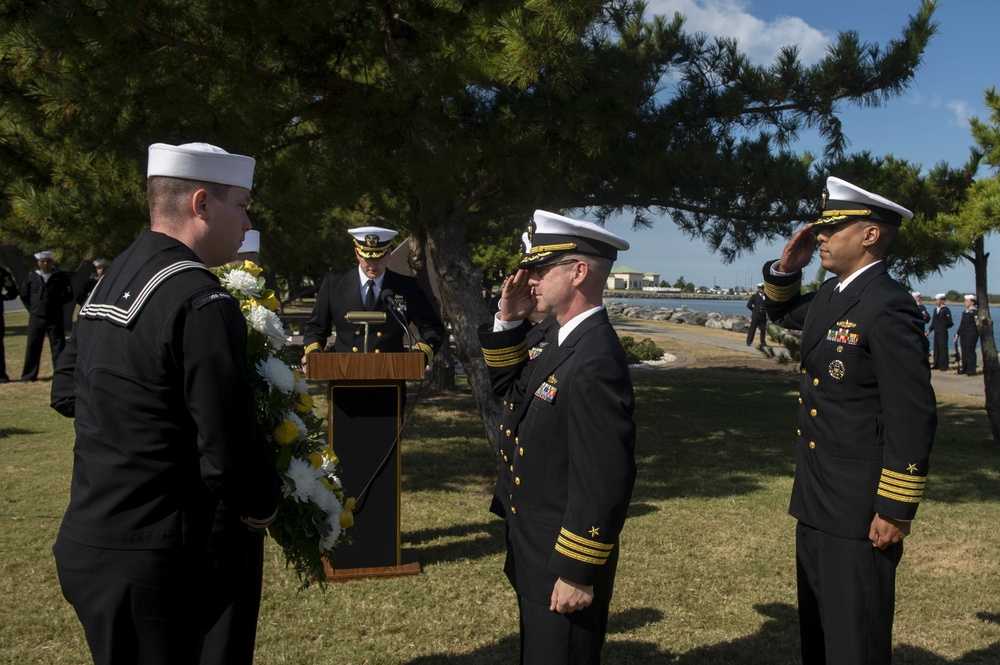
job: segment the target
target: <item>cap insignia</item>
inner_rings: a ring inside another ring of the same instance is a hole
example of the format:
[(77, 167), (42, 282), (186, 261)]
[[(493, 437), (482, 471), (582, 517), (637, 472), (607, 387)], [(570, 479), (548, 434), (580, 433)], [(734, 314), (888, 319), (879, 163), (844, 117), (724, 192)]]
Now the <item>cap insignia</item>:
[(828, 190), (824, 189), (822, 194), (821, 205), (821, 209), (825, 209), (827, 200), (828, 198)]
[(376, 234), (366, 234), (364, 237), (365, 244), (367, 247), (374, 248), (378, 247), (379, 240), (379, 236)]
[(533, 244), (533, 236), (537, 228), (536, 222), (532, 219), (530, 219), (528, 227), (528, 238), (529, 244)]

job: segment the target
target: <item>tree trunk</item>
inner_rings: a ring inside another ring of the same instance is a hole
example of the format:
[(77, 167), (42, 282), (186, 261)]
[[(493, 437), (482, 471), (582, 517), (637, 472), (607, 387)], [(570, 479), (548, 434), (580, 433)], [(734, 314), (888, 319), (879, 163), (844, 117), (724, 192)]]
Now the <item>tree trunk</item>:
[[(428, 259), (426, 238), (428, 232), (423, 229), (409, 237), (409, 245), (408, 262), (422, 289), (439, 315), (442, 314), (442, 309), (433, 289), (429, 266), (433, 261)], [(455, 362), (451, 352), (451, 337), (450, 332), (446, 326), (445, 335), (440, 350), (436, 353), (430, 368), (428, 379), (428, 387), (434, 391), (452, 391), (456, 389), (455, 374)]]
[(986, 411), (992, 434), (995, 442), (1000, 442), (1000, 366), (994, 334), (994, 329), (989, 307), (987, 271), (989, 254), (984, 250), (984, 239), (981, 235), (976, 241), (974, 247), (974, 267), (977, 303), (979, 305), (977, 328), (979, 333), (982, 358)]
[(428, 229), (426, 249), (437, 276), (442, 304), (451, 326), (456, 346), (456, 356), (463, 366), (482, 418), (487, 436), (494, 452), (498, 453), (500, 444), (499, 429), (501, 418), (501, 400), (493, 395), (477, 332), (478, 326), (490, 319), (486, 301), (481, 292), (482, 273), (472, 262), (465, 239), (465, 221), (437, 219)]

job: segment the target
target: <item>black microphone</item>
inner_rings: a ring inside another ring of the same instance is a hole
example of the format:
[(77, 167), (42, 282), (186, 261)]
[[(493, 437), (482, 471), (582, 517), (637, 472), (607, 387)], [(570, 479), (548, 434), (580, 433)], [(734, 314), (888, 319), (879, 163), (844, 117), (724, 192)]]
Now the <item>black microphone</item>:
[(399, 310), (399, 306), (395, 299), (395, 293), (390, 289), (383, 289), (380, 294), (379, 300), (389, 307), (397, 311)]
[(400, 306), (395, 299), (395, 293), (390, 289), (383, 289), (380, 294), (379, 300), (383, 303), (392, 311), (394, 317), (404, 330), (407, 337), (408, 343), (411, 351), (413, 346), (413, 338), (404, 314)]

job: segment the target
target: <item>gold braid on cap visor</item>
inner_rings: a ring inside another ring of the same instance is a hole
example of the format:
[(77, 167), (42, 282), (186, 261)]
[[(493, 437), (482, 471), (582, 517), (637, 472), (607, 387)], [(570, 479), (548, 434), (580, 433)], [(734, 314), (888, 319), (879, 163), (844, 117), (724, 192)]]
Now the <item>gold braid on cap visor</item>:
[(821, 219), (813, 223), (817, 225), (835, 223), (851, 217), (869, 217), (873, 214), (871, 210), (863, 209), (858, 210), (827, 210), (823, 211)]
[(522, 258), (522, 261), (526, 259), (535, 260), (546, 258), (556, 252), (573, 250), (577, 248), (577, 243), (563, 243), (561, 244), (543, 245), (533, 246), (527, 255)]

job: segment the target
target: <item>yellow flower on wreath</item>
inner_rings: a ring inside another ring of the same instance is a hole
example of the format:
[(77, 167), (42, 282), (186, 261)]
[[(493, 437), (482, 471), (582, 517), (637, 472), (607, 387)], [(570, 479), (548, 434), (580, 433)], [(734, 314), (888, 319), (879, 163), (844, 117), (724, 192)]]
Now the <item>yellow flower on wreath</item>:
[(303, 393), (299, 395), (298, 402), (295, 407), (295, 410), (300, 413), (311, 413), (313, 408), (313, 398), (307, 394)]
[(346, 529), (351, 528), (354, 524), (353, 511), (344, 509), (341, 513), (339, 519), (341, 528)]
[(292, 421), (288, 420), (284, 420), (274, 431), (273, 435), (275, 443), (279, 445), (287, 445), (294, 441), (298, 435), (298, 429)]
[(276, 296), (273, 290), (268, 289), (262, 292), (259, 304), (272, 312), (277, 310), (280, 306), (280, 302)]
[(243, 265), (239, 269), (240, 269), (250, 274), (254, 277), (259, 277), (262, 271), (262, 269), (253, 262), (248, 260), (244, 260)]

